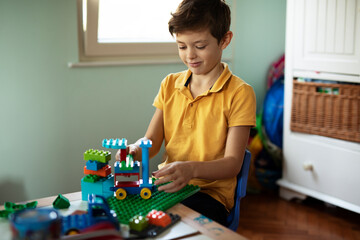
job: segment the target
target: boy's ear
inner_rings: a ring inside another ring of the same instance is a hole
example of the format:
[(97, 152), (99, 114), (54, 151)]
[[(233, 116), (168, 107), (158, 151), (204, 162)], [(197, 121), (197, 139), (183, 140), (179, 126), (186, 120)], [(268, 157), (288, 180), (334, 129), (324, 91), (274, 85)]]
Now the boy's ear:
[(234, 34), (230, 31), (228, 31), (224, 36), (220, 43), (221, 45), (222, 50), (224, 50), (230, 43), (232, 39), (233, 35)]

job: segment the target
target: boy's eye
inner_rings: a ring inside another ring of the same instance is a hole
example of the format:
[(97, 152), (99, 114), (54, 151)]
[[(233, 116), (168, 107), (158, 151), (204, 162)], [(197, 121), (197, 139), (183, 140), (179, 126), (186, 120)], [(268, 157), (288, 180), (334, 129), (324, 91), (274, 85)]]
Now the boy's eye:
[(196, 46), (197, 49), (201, 49), (200, 50), (205, 48), (207, 46)]
[(182, 50), (186, 49), (186, 46), (178, 46), (178, 48)]

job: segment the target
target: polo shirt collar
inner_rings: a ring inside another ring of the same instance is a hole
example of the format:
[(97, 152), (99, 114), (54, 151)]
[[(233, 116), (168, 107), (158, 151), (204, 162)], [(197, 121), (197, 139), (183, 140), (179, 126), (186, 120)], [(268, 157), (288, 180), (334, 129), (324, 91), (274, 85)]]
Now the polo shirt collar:
[(231, 78), (232, 74), (230, 70), (229, 69), (228, 65), (226, 63), (222, 63), (224, 67), (224, 69), (221, 75), (220, 76), (211, 88), (210, 91), (211, 92), (217, 92), (221, 90), (227, 81)]
[(178, 88), (180, 93), (181, 92), (184, 95), (189, 99), (192, 100), (193, 98), (190, 91), (189, 90), (186, 83), (187, 83), (187, 81), (190, 77), (192, 73), (190, 70), (186, 70), (188, 71), (184, 71), (175, 83), (175, 88)]
[(178, 81), (175, 82), (175, 88), (182, 89), (183, 87), (187, 88), (187, 84), (186, 86), (187, 81), (191, 75), (193, 73), (189, 70), (185, 71), (184, 71), (182, 75), (181, 73), (181, 76)]
[[(217, 92), (221, 90), (225, 84), (230, 78), (232, 75), (231, 71), (229, 69), (228, 64), (224, 63), (222, 63), (224, 67), (224, 69), (222, 73), (211, 88), (209, 92)], [(175, 82), (175, 88), (177, 88), (182, 92), (184, 92), (186, 88), (187, 90), (188, 81), (192, 73), (189, 69), (182, 74), (178, 81)]]

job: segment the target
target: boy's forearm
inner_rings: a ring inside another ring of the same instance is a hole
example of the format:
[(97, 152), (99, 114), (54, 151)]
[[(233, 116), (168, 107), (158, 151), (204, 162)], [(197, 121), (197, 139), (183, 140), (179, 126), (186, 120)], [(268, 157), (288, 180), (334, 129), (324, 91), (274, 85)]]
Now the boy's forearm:
[(194, 162), (194, 178), (209, 179), (213, 180), (220, 179), (232, 178), (238, 174), (241, 168), (250, 130), (250, 126), (238, 126), (236, 127), (230, 127), (228, 133), (225, 152), (224, 157), (220, 159), (210, 161), (200, 162)]
[(151, 158), (155, 156), (160, 150), (164, 137), (163, 117), (163, 113), (161, 109), (156, 109), (152, 119), (145, 134), (144, 138), (146, 139), (150, 139), (152, 142), (152, 146), (149, 150), (149, 158)]
[(201, 162), (189, 162), (190, 166), (193, 170), (193, 178), (196, 178), (214, 180), (232, 178), (238, 174), (241, 168), (243, 160), (236, 159), (235, 157), (224, 157), (224, 158), (211, 161)]
[(152, 142), (153, 144), (151, 148), (149, 150), (149, 158), (152, 158), (159, 153), (162, 143), (163, 139), (161, 138), (159, 139), (149, 138)]

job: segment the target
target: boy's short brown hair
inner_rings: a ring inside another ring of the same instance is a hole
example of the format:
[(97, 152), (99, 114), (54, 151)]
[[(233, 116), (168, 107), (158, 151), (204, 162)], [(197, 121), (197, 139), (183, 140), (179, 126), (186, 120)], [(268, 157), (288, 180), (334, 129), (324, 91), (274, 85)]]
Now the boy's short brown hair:
[(173, 35), (188, 30), (202, 30), (208, 28), (213, 36), (217, 39), (219, 43), (230, 28), (231, 18), (231, 14), (229, 6), (225, 2), (225, 0), (183, 0), (178, 7), (175, 13), (171, 13), (172, 17), (169, 21), (168, 25), (169, 27), (169, 32)]

